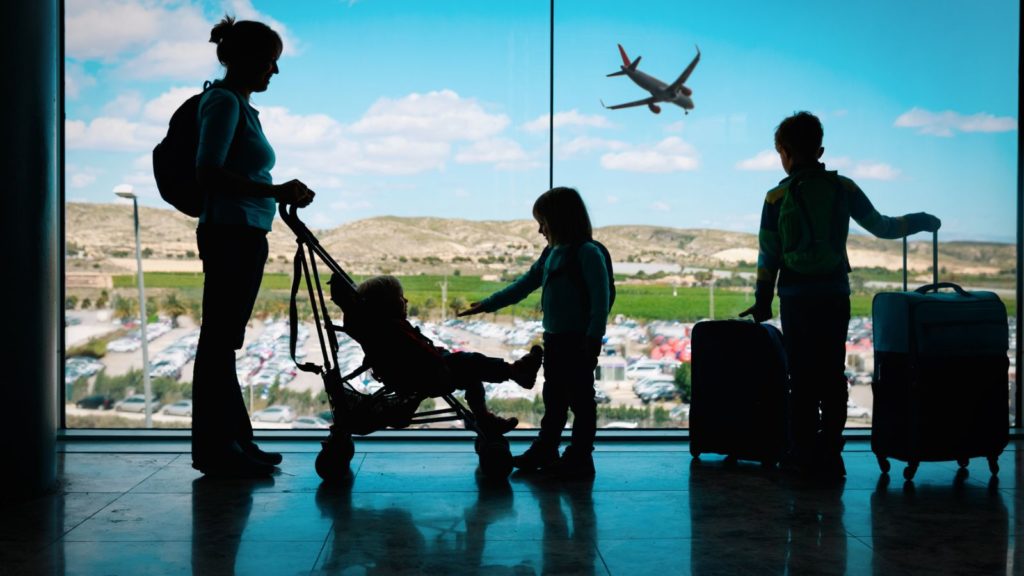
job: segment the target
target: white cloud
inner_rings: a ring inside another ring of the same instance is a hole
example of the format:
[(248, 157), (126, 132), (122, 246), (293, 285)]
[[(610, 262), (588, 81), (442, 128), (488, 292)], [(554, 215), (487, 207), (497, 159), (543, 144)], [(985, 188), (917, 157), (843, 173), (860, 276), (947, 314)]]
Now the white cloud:
[(699, 164), (695, 148), (677, 137), (668, 137), (652, 147), (644, 147), (618, 152), (604, 154), (601, 158), (601, 164), (605, 169), (649, 173), (662, 173), (695, 170)]
[(65, 62), (65, 74), (64, 78), (65, 84), (65, 96), (70, 99), (77, 99), (81, 94), (84, 89), (94, 86), (96, 83), (96, 79), (87, 73), (82, 65), (71, 62)]
[(121, 68), (121, 73), (133, 78), (147, 80), (161, 78), (170, 78), (182, 80), (200, 81), (211, 76), (216, 72), (218, 64), (213, 45), (203, 41), (160, 41), (144, 50), (143, 52), (127, 61)]
[(455, 157), (456, 162), (468, 164), (488, 163), (502, 165), (508, 165), (525, 161), (528, 157), (518, 142), (505, 138), (495, 138), (475, 142), (460, 150)]
[[(554, 117), (554, 128), (557, 129), (569, 126), (576, 126), (598, 128), (607, 128), (612, 126), (606, 117), (599, 115), (588, 115), (580, 114), (577, 109), (573, 109), (567, 112), (557, 112)], [(527, 132), (535, 133), (549, 131), (550, 114), (546, 114), (537, 118), (522, 125), (522, 129)]]
[(607, 204), (614, 205), (619, 203), (621, 199), (617, 196), (612, 195), (608, 195), (606, 199)]
[(73, 165), (68, 165), (65, 172), (69, 176), (68, 183), (72, 188), (84, 188), (89, 186), (96, 181), (97, 177), (104, 172), (96, 167), (81, 167)]
[(685, 124), (683, 120), (678, 120), (667, 125), (662, 129), (666, 132), (671, 133), (678, 133), (683, 131)]
[(511, 120), (505, 114), (488, 114), (475, 100), (462, 98), (452, 90), (441, 90), (424, 94), (414, 93), (397, 100), (383, 98), (375, 102), (363, 117), (352, 126), (351, 131), (356, 134), (398, 134), (445, 141), (483, 139), (496, 135), (506, 128)]
[(629, 145), (622, 141), (588, 137), (584, 136), (579, 136), (563, 144), (561, 143), (556, 144), (556, 153), (562, 158), (567, 158), (580, 153), (584, 153), (594, 151), (614, 151), (628, 149)]
[(127, 118), (136, 115), (142, 109), (143, 101), (141, 94), (135, 91), (130, 91), (119, 95), (105, 105), (102, 111), (104, 116)]
[(98, 117), (87, 123), (80, 120), (67, 120), (65, 124), (66, 145), (70, 149), (84, 149), (126, 151), (138, 151), (151, 148), (163, 138), (164, 130), (158, 127), (132, 122), (122, 118)]
[[(217, 69), (216, 47), (208, 42), (209, 34), (215, 22), (207, 20), (199, 3), (191, 0), (172, 2), (161, 0), (93, 0), (68, 3), (66, 18), (66, 55), (74, 61), (95, 60), (116, 66), (120, 74), (137, 79), (169, 78), (195, 81), (210, 77)], [(224, 0), (223, 10), (241, 20), (256, 20), (266, 23), (282, 37), (284, 56), (297, 54), (299, 43), (282, 23), (256, 10), (249, 0)], [(77, 90), (76, 78), (72, 78), (72, 88)]]
[(173, 87), (146, 103), (143, 108), (143, 114), (144, 118), (158, 125), (167, 125), (174, 111), (190, 97), (200, 92), (199, 89), (188, 87)]
[(77, 60), (97, 60), (112, 62), (121, 59), (128, 52), (142, 50), (151, 45), (169, 41), (180, 42), (189, 41), (205, 44), (208, 52), (213, 53), (213, 47), (206, 43), (212, 24), (204, 18), (200, 7), (190, 2), (169, 3), (152, 0), (94, 0), (89, 2), (68, 2), (66, 8), (66, 55)]
[(850, 172), (851, 177), (861, 179), (886, 180), (894, 180), (900, 175), (900, 171), (885, 163), (865, 163), (856, 164)]
[(330, 116), (323, 114), (299, 115), (293, 114), (283, 107), (266, 107), (260, 109), (260, 122), (269, 141), (275, 146), (300, 148), (330, 146), (342, 137), (342, 126)]
[(656, 211), (661, 212), (671, 212), (671, 206), (665, 202), (661, 201), (658, 201), (651, 204), (651, 208)]
[(898, 127), (917, 129), (918, 133), (944, 137), (951, 137), (956, 132), (1007, 132), (1016, 130), (1018, 125), (1016, 118), (1005, 116), (999, 117), (986, 113), (980, 113), (969, 115), (964, 115), (953, 111), (933, 112), (915, 107), (899, 116), (893, 124)]
[(770, 149), (766, 149), (759, 152), (753, 157), (742, 160), (735, 165), (736, 169), (744, 171), (773, 171), (783, 169), (777, 151)]

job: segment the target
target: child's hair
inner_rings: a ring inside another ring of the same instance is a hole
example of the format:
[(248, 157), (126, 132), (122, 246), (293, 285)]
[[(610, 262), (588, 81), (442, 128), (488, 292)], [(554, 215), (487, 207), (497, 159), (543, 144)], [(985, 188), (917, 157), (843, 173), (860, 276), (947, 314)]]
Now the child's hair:
[(211, 29), (210, 42), (217, 44), (217, 56), (219, 61), (226, 66), (261, 60), (280, 54), (283, 48), (281, 37), (275, 31), (265, 24), (254, 21), (236, 21), (233, 17), (225, 15), (223, 19)]
[(784, 149), (789, 156), (796, 159), (805, 160), (816, 159), (823, 140), (823, 130), (820, 120), (810, 112), (800, 111), (782, 121), (777, 128), (775, 134), (775, 143), (778, 148)]
[(566, 187), (556, 187), (542, 194), (535, 202), (533, 209), (533, 214), (535, 218), (544, 222), (548, 229), (552, 244), (576, 244), (592, 240), (592, 228), (587, 209), (582, 198), (575, 189)]
[(396, 277), (389, 275), (382, 275), (367, 279), (358, 285), (357, 292), (362, 299), (367, 311), (373, 314), (394, 315), (396, 311), (401, 312), (398, 301), (404, 292), (401, 283)]

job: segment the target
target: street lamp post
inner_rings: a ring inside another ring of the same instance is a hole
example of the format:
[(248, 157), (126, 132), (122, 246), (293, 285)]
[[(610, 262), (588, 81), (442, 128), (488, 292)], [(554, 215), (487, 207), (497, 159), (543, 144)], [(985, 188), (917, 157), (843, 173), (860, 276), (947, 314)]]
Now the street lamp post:
[(114, 193), (120, 197), (132, 200), (134, 212), (134, 227), (137, 267), (140, 315), (141, 319), (140, 326), (141, 345), (143, 360), (143, 368), (145, 428), (152, 428), (151, 396), (152, 394), (149, 370), (146, 301), (145, 297), (139, 228), (139, 221), (137, 197), (134, 193), (131, 185), (122, 184), (114, 187)]

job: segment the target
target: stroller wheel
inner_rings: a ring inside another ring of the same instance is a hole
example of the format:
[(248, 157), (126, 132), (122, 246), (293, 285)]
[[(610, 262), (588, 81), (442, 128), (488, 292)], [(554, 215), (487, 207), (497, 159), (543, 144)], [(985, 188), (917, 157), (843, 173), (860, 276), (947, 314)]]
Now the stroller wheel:
[(482, 442), (478, 439), (477, 446), (477, 450), (479, 457), (479, 465), (485, 477), (490, 478), (505, 478), (512, 472), (512, 457), (508, 441), (503, 437), (499, 437)]
[(339, 436), (332, 434), (327, 441), (322, 442), (322, 448), (316, 459), (315, 466), (317, 474), (323, 480), (329, 482), (336, 482), (345, 479), (350, 473), (349, 464), (354, 454), (354, 443), (349, 435)]

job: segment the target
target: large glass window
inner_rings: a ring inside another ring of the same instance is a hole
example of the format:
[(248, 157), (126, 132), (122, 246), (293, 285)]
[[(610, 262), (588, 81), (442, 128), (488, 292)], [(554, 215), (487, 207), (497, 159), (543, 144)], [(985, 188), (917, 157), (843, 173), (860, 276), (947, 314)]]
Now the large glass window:
[[(760, 212), (766, 192), (785, 175), (773, 147), (773, 131), (782, 117), (808, 109), (825, 123), (825, 165), (855, 179), (883, 215), (927, 211), (941, 216), (939, 279), (1000, 293), (1012, 322), (1016, 312), (1016, 207), (1019, 4), (1003, 0), (978, 9), (962, 2), (830, 7), (801, 2), (787, 8), (745, 1), (714, 4), (556, 2), (553, 40), (548, 0), (408, 2), (243, 2), (232, 5), (238, 18), (266, 21), (285, 39), (279, 74), (252, 102), (277, 156), (274, 181), (300, 178), (318, 193), (314, 205), (298, 212), (330, 253), (356, 280), (393, 273), (404, 283), (411, 319), (439, 344), (515, 360), (541, 335), (538, 294), (500, 313), (455, 320), (454, 314), (523, 273), (544, 247), (530, 208), (549, 183), (578, 187), (588, 204), (597, 237), (612, 250), (619, 290), (597, 372), (600, 427), (687, 427), (691, 328), (698, 320), (730, 318), (751, 304)], [(66, 0), (66, 179), (66, 411), (68, 427), (136, 427), (144, 424), (135, 407), (144, 388), (137, 250), (143, 267), (150, 384), (159, 407), (154, 427), (189, 427), (193, 355), (201, 319), (202, 270), (191, 220), (159, 199), (149, 157), (176, 106), (223, 73), (208, 35), (224, 4), (210, 1)], [(240, 387), (258, 427), (321, 426), (310, 417), (329, 415), (320, 376), (296, 371), (288, 350), (287, 310), (295, 240), (288, 227), (276, 220), (261, 294), (236, 364)], [(850, 240), (853, 318), (848, 345), (851, 426), (870, 426), (872, 354), (870, 306), (872, 294), (900, 286), (900, 242), (874, 239), (854, 226)], [(701, 57), (685, 83), (693, 109), (662, 102), (612, 110), (604, 108), (652, 96), (625, 75), (607, 76), (642, 57), (636, 69), (671, 84), (699, 52)], [(543, 383), (528, 391), (508, 382), (486, 386), (492, 410), (538, 426)], [(299, 361), (322, 362), (308, 302), (300, 301)], [(911, 238), (911, 285), (931, 278), (930, 239)], [(344, 371), (361, 364), (360, 348), (343, 340), (339, 363)], [(367, 373), (353, 383), (360, 392), (373, 392), (379, 385)], [(553, 119), (549, 113), (551, 43), (554, 47)], [(138, 246), (134, 232), (133, 200), (139, 204)]]

